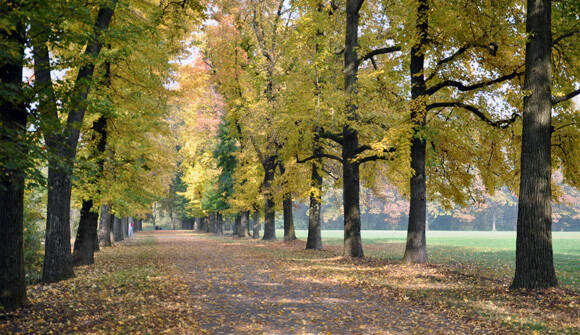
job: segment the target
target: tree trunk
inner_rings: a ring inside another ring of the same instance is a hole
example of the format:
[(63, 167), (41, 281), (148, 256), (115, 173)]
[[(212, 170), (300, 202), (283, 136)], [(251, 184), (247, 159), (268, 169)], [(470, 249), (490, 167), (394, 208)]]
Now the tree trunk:
[(128, 228), (128, 217), (122, 217), (122, 233), (123, 239), (127, 239), (129, 237)]
[(287, 193), (284, 197), (283, 202), (283, 206), (284, 228), (284, 241), (291, 241), (296, 240), (293, 218), (293, 203), (291, 194)]
[(70, 172), (66, 171), (70, 168), (62, 166), (59, 162), (54, 162), (54, 158), (49, 160), (48, 187), (47, 224), (45, 242), (45, 252), (42, 281), (45, 283), (55, 282), (69, 278), (74, 277), (70, 241), (71, 237), (70, 226), (70, 200), (72, 185)]
[(524, 97), (521, 160), (521, 170), (517, 225), (516, 256), (516, 267), (514, 279), (511, 288), (541, 289), (558, 285), (554, 267), (551, 231), (552, 222), (551, 161), (551, 89), (552, 81), (551, 58), (552, 37), (551, 32), (551, 0), (528, 0), (526, 30), (528, 37), (526, 45), (524, 91), (530, 93)]
[[(359, 164), (353, 161), (356, 157), (356, 151), (358, 148), (358, 132), (347, 125), (343, 126), (343, 142), (342, 149), (343, 171), (343, 194), (344, 216), (344, 255), (352, 257), (363, 257), (362, 243), (360, 233), (361, 222), (360, 221), (360, 202), (359, 195), (360, 191), (359, 178)], [(357, 53), (358, 43), (358, 28), (360, 16), (359, 11), (364, 0), (346, 0), (346, 26), (344, 60), (344, 69), (345, 91), (348, 100), (347, 107), (348, 120), (357, 120), (357, 114), (356, 95), (357, 91), (357, 74), (360, 61)]]
[(257, 239), (259, 238), (260, 224), (259, 220), (260, 218), (260, 214), (258, 210), (257, 210), (255, 211), (254, 211), (252, 216), (253, 226), (253, 231), (252, 238)]
[(100, 222), (99, 239), (101, 245), (106, 247), (111, 246), (111, 224), (113, 218), (109, 211), (109, 205), (102, 205), (101, 208)]
[[(321, 231), (321, 205), (322, 185), (323, 177), (318, 171), (318, 166), (322, 164), (321, 158), (317, 163), (312, 163), (311, 186), (313, 190), (310, 194), (309, 222), (308, 231), (308, 236), (306, 245), (306, 249), (322, 250)], [(315, 147), (314, 154), (316, 155), (320, 150)]]
[(216, 233), (218, 236), (222, 236), (223, 234), (223, 223), (224, 225), (223, 217), (221, 213), (217, 213), (216, 226)]
[(73, 265), (77, 266), (94, 264), (94, 256), (95, 244), (98, 244), (97, 233), (98, 217), (98, 213), (92, 211), (93, 204), (93, 200), (83, 200), (82, 204), (80, 221), (74, 245), (73, 256)]
[(155, 201), (152, 206), (153, 206), (152, 211), (152, 218), (153, 230), (156, 230), (157, 226), (156, 227), (157, 221), (156, 223), (157, 215), (157, 204)]
[[(11, 90), (8, 94), (0, 96), (0, 223), (0, 302), (6, 311), (10, 311), (22, 306), (26, 300), (26, 292), (24, 262), (23, 230), (24, 198), (24, 184), (25, 176), (24, 167), (19, 165), (26, 159), (28, 153), (27, 146), (24, 142), (26, 127), (27, 115), (25, 102), (18, 99), (5, 99), (6, 96), (22, 97), (22, 80), (25, 38), (25, 25), (17, 21), (14, 30), (0, 29), (0, 39), (14, 43), (13, 59), (4, 59), (0, 69), (0, 85), (2, 90)], [(1, 17), (11, 20), (9, 16), (11, 9), (4, 5), (0, 5)], [(11, 4), (11, 0), (6, 3)]]
[(497, 208), (493, 208), (492, 217), (492, 231), (496, 231), (496, 224), (497, 214), (496, 212)]
[(238, 236), (241, 237), (246, 237), (246, 233), (248, 232), (249, 220), (249, 211), (244, 211), (241, 213), (240, 222)]
[(426, 224), (426, 178), (425, 169), (426, 143), (424, 138), (420, 133), (426, 122), (426, 86), (424, 76), (424, 50), (427, 43), (428, 25), (428, 7), (427, 0), (419, 0), (416, 25), (418, 41), (411, 49), (411, 61), (410, 65), (412, 102), (411, 111), (411, 119), (414, 125), (414, 134), (411, 147), (411, 167), (414, 173), (410, 180), (410, 202), (406, 248), (403, 260), (407, 263), (427, 263), (426, 240), (425, 236)]
[(358, 147), (358, 140), (356, 131), (345, 126), (343, 133), (344, 143), (342, 147), (343, 167), (343, 194), (344, 216), (344, 255), (350, 257), (364, 257), (362, 246), (361, 233), (360, 200), (359, 163), (351, 163), (355, 155), (355, 151)]
[(123, 240), (123, 236), (121, 219), (117, 216), (113, 216), (113, 237), (115, 242), (119, 242)]
[(274, 179), (275, 167), (275, 157), (269, 156), (271, 157), (267, 157), (264, 166), (265, 173), (264, 178), (263, 185), (265, 201), (264, 212), (265, 210), (265, 224), (264, 231), (263, 240), (276, 240), (275, 221), (275, 205), (271, 188), (271, 185)]
[(253, 225), (253, 223), (250, 217), (250, 213), (249, 210), (247, 215), (248, 219), (248, 223), (246, 227), (245, 236), (248, 237), (252, 237)]
[[(70, 244), (70, 200), (72, 185), (71, 179), (73, 170), (80, 130), (87, 107), (86, 101), (90, 90), (94, 71), (95, 63), (89, 63), (84, 65), (79, 69), (71, 95), (71, 99), (75, 104), (70, 109), (63, 132), (59, 129), (54, 129), (60, 122), (58, 118), (50, 74), (50, 60), (47, 47), (47, 27), (32, 27), (37, 32), (42, 32), (33, 40), (34, 48), (35, 72), (36, 84), (43, 91), (38, 102), (41, 116), (41, 124), (49, 154), (49, 163), (47, 220), (43, 274), (43, 282), (48, 283), (63, 280), (74, 276)], [(93, 29), (92, 36), (87, 43), (84, 53), (87, 57), (95, 58), (99, 55), (102, 45), (100, 38), (102, 34), (109, 26), (117, 0), (113, 0), (99, 9)]]
[(234, 220), (234, 225), (232, 231), (232, 235), (235, 237), (241, 237), (240, 231), (241, 229), (241, 215), (236, 215), (236, 216)]

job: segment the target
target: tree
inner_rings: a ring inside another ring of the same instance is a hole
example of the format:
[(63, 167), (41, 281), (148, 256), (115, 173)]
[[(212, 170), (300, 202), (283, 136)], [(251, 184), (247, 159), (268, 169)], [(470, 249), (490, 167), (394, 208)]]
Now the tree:
[[(551, 180), (552, 158), (551, 154), (552, 126), (552, 106), (580, 94), (580, 89), (557, 98), (552, 97), (552, 49), (554, 42), (552, 35), (552, 0), (528, 0), (527, 5), (526, 31), (528, 35), (525, 54), (526, 69), (524, 84), (524, 105), (521, 152), (521, 171), (518, 210), (516, 250), (516, 269), (511, 288), (542, 289), (558, 285), (554, 267), (551, 234), (552, 222), (552, 197)], [(576, 17), (579, 9), (576, 4), (575, 13)]]
[(72, 171), (76, 154), (81, 125), (87, 108), (86, 100), (90, 90), (95, 66), (94, 60), (98, 57), (103, 45), (101, 40), (102, 36), (107, 30), (114, 12), (117, 0), (113, 0), (101, 6), (97, 15), (90, 40), (86, 42), (85, 56), (94, 61), (80, 66), (70, 98), (71, 104), (65, 126), (61, 129), (50, 71), (50, 58), (47, 43), (49, 39), (48, 33), (50, 30), (48, 22), (34, 21), (31, 29), (36, 36), (33, 40), (34, 66), (36, 80), (35, 85), (40, 94), (39, 107), (41, 118), (41, 126), (49, 153), (48, 194), (46, 240), (43, 273), (43, 282), (49, 283), (73, 277), (72, 261), (70, 243), (70, 228), (69, 224), (70, 200), (72, 185)]
[(0, 29), (0, 45), (3, 50), (11, 50), (15, 52), (3, 52), (0, 58), (0, 229), (0, 295), (0, 304), (9, 311), (20, 307), (26, 300), (23, 235), (24, 197), (26, 167), (22, 162), (27, 162), (28, 146), (26, 142), (27, 106), (24, 93), (22, 79), (26, 38), (24, 14), (19, 1), (5, 1), (0, 4), (0, 14), (6, 21)]

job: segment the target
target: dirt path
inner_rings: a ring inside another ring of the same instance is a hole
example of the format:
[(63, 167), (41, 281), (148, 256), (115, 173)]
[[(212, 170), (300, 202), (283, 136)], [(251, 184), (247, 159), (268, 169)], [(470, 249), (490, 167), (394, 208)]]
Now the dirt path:
[(160, 255), (167, 255), (189, 284), (195, 313), (201, 327), (211, 334), (432, 334), (450, 334), (454, 333), (484, 334), (488, 332), (460, 320), (450, 320), (441, 313), (419, 306), (384, 299), (368, 290), (363, 290), (347, 285), (336, 284), (329, 280), (316, 280), (300, 274), (297, 261), (277, 258), (274, 254), (259, 252), (259, 248), (268, 248), (277, 245), (268, 243), (256, 243), (250, 246), (231, 240), (211, 239), (201, 235), (167, 233), (156, 235), (157, 246), (160, 250)]

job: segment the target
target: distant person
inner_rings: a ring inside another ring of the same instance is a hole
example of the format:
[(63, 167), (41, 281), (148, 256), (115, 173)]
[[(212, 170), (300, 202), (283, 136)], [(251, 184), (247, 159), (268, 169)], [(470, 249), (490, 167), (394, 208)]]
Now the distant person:
[(131, 223), (129, 224), (128, 231), (129, 238), (133, 238), (134, 236), (134, 223), (131, 219)]

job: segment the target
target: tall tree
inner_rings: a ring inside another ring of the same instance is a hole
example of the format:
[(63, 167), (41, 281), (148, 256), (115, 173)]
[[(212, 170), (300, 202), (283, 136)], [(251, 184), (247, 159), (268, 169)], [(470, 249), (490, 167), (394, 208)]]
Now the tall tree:
[(0, 14), (5, 21), (0, 30), (0, 45), (3, 50), (9, 50), (14, 52), (2, 52), (0, 59), (0, 232), (0, 298), (0, 304), (9, 311), (19, 307), (25, 302), (26, 296), (24, 265), (23, 225), (25, 175), (26, 166), (22, 163), (27, 161), (28, 151), (26, 141), (27, 106), (24, 97), (22, 78), (24, 62), (24, 53), (26, 41), (24, 16), (19, 1), (3, 1), (0, 5)]
[(98, 12), (90, 39), (86, 44), (84, 55), (93, 61), (80, 66), (70, 98), (72, 103), (63, 131), (59, 127), (59, 120), (56, 102), (52, 86), (50, 59), (48, 48), (48, 22), (37, 21), (33, 23), (33, 32), (38, 35), (33, 39), (34, 67), (36, 80), (35, 84), (40, 92), (39, 107), (43, 120), (41, 124), (49, 154), (47, 221), (45, 245), (45, 254), (43, 270), (43, 282), (49, 283), (69, 278), (74, 276), (72, 265), (69, 218), (70, 214), (70, 202), (72, 186), (72, 169), (74, 164), (80, 132), (80, 128), (87, 108), (86, 100), (90, 90), (95, 66), (95, 60), (98, 56), (103, 45), (101, 39), (110, 24), (117, 0), (112, 0), (103, 5)]
[[(516, 254), (516, 268), (512, 288), (542, 289), (558, 285), (554, 267), (551, 230), (552, 226), (552, 197), (551, 178), (552, 156), (551, 148), (552, 132), (552, 106), (580, 94), (580, 89), (560, 97), (552, 97), (553, 76), (552, 71), (552, 48), (554, 44), (552, 36), (552, 0), (527, 0), (527, 10), (526, 31), (527, 35), (525, 57), (526, 67), (524, 85), (525, 92), (522, 135), (520, 184), (517, 225)], [(580, 8), (575, 8), (576, 19)]]

